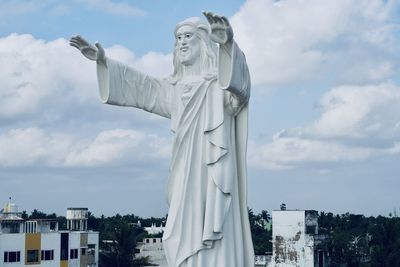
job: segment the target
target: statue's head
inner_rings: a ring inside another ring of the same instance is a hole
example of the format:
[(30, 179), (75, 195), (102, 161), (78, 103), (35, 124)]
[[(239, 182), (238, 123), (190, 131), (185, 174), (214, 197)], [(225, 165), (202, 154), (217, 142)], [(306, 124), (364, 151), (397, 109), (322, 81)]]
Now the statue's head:
[(213, 42), (212, 42), (209, 36), (210, 29), (209, 28), (209, 24), (197, 17), (193, 17), (185, 20), (177, 24), (175, 31), (174, 63), (174, 72), (172, 77), (176, 79), (180, 79), (182, 75), (182, 70), (185, 66), (198, 64), (198, 68), (200, 72), (199, 75), (208, 76), (215, 73), (217, 64), (216, 59), (217, 45)]

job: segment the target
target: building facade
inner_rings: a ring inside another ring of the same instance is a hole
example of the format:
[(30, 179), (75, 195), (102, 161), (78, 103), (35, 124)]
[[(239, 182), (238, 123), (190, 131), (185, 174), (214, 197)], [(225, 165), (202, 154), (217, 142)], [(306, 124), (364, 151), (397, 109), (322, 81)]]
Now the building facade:
[(281, 210), (272, 212), (272, 217), (273, 231), (272, 235), (273, 241), (273, 247), (272, 266), (279, 267), (323, 267), (327, 266), (327, 251), (323, 244), (322, 236), (318, 235), (318, 212), (310, 210)]
[(98, 250), (99, 236), (98, 232), (87, 231), (87, 218), (88, 212), (87, 208), (68, 208), (67, 213), (67, 218), (68, 226), (67, 230), (59, 230), (57, 220), (42, 219), (26, 220), (22, 219), (17, 206), (8, 202), (0, 212), (0, 266), (5, 266), (16, 267), (33, 265), (44, 267), (98, 267)]

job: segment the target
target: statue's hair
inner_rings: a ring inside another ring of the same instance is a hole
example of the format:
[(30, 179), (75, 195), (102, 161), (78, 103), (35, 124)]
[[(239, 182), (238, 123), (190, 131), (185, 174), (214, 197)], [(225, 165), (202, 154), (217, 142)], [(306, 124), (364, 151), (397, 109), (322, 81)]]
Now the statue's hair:
[[(217, 45), (211, 41), (210, 36), (210, 30), (209, 25), (197, 17), (192, 17), (181, 22), (176, 25), (175, 30), (175, 38), (179, 28), (183, 26), (188, 25), (195, 29), (194, 35), (200, 39), (200, 55), (199, 60), (200, 64), (201, 74), (204, 78), (208, 79), (216, 76), (217, 70)], [(178, 57), (179, 49), (178, 45), (177, 40), (175, 41), (173, 59), (174, 71), (169, 80), (174, 84), (182, 78), (183, 67)]]

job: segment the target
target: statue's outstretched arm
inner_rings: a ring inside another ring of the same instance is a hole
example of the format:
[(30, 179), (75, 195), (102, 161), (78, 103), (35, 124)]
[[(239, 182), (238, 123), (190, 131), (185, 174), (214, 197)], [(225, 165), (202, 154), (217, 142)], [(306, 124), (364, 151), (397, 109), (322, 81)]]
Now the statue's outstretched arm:
[(142, 109), (159, 115), (165, 117), (170, 118), (170, 91), (167, 83), (160, 80), (141, 73), (123, 64), (108, 58), (106, 58), (104, 48), (97, 42), (93, 45), (78, 35), (70, 38), (70, 45), (76, 48), (87, 58), (97, 62), (97, 73), (100, 95), (101, 100), (105, 103), (122, 106), (130, 106)]

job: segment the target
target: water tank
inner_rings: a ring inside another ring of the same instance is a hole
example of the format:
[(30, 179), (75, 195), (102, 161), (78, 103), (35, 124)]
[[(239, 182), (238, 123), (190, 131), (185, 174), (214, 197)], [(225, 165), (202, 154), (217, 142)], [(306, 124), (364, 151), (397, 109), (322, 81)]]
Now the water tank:
[(87, 220), (88, 218), (88, 208), (67, 208), (67, 212), (66, 217), (67, 220)]

